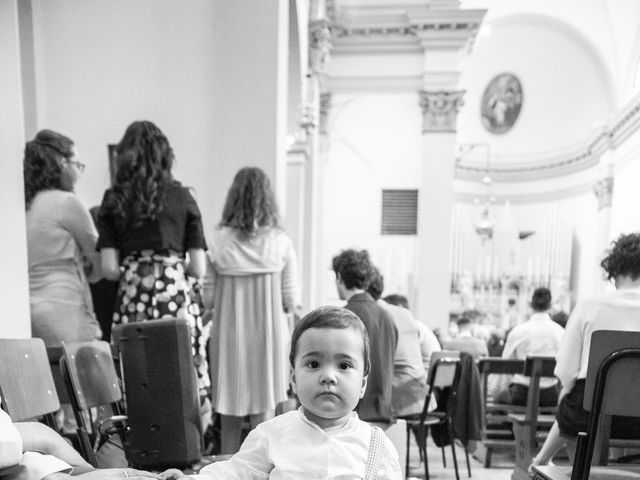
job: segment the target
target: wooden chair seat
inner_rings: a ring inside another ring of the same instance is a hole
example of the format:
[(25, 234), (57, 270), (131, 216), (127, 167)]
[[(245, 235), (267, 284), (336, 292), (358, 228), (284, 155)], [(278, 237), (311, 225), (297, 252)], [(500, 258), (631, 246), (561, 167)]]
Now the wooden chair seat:
[[(640, 465), (621, 465), (613, 467), (592, 467), (589, 478), (592, 480), (629, 480), (640, 479)], [(568, 466), (539, 466), (533, 468), (533, 480), (550, 480), (569, 479), (571, 475), (572, 467)]]
[(2, 407), (10, 416), (14, 422), (37, 418), (45, 416), (50, 427), (56, 428), (52, 413), (57, 411), (60, 407), (44, 343), (41, 339), (0, 339), (0, 395), (2, 399)]
[[(555, 419), (555, 415), (545, 414), (538, 414), (537, 417), (537, 421), (536, 423), (540, 426), (544, 426), (546, 425), (550, 426), (554, 423)], [(511, 421), (521, 424), (531, 423), (531, 419), (525, 414), (511, 414), (508, 416)]]

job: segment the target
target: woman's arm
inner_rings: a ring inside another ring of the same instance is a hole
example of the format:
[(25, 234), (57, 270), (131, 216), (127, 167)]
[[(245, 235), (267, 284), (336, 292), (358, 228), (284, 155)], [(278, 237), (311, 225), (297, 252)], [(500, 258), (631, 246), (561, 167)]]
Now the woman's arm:
[(200, 279), (205, 276), (206, 270), (206, 255), (204, 249), (198, 248), (189, 248), (188, 253), (189, 259), (187, 267), (187, 273), (193, 277)]
[(288, 249), (282, 274), (281, 283), (283, 304), (286, 311), (293, 311), (297, 305), (299, 298), (299, 293), (298, 272), (296, 254), (291, 244)]
[(580, 371), (584, 331), (585, 313), (584, 303), (578, 303), (574, 309), (567, 322), (560, 348), (556, 357), (555, 375), (560, 381), (562, 386), (561, 397), (572, 390)]
[(110, 280), (118, 281), (120, 278), (119, 257), (119, 253), (117, 249), (113, 248), (104, 248), (100, 250), (101, 258), (101, 264), (104, 277)]
[(64, 207), (62, 219), (62, 224), (69, 232), (75, 241), (83, 255), (85, 272), (89, 282), (96, 282), (102, 278), (99, 256), (96, 251), (96, 245), (98, 238), (98, 234), (93, 221), (89, 213), (75, 195), (71, 195), (64, 203)]

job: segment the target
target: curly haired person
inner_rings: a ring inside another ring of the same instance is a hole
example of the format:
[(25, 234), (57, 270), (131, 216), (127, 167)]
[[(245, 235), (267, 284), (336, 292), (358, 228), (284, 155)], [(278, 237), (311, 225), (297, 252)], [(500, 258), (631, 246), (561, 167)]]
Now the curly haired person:
[[(640, 331), (640, 233), (633, 233), (626, 235), (622, 235), (612, 243), (611, 249), (601, 263), (608, 280), (613, 281), (616, 290), (578, 303), (568, 319), (565, 332), (557, 358), (555, 373), (562, 385), (558, 410), (555, 422), (539, 453), (533, 460), (533, 465), (547, 465), (560, 448), (566, 443), (571, 458), (574, 454), (577, 433), (588, 429), (589, 413), (582, 407), (592, 331), (601, 330)], [(638, 438), (640, 430), (640, 422), (638, 418), (618, 417), (612, 417), (611, 438)]]

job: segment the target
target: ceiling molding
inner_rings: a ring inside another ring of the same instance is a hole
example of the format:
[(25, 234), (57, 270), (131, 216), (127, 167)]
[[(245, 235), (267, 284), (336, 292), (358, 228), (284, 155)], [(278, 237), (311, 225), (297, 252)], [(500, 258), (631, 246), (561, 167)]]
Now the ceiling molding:
[(334, 93), (378, 93), (382, 94), (395, 93), (401, 93), (405, 94), (414, 92), (416, 95), (416, 104), (418, 96), (417, 92), (422, 88), (422, 76), (418, 75), (410, 76), (406, 75), (402, 76), (385, 76), (381, 75), (371, 76), (347, 76), (333, 75), (327, 78), (327, 82), (328, 90)]
[[(512, 204), (525, 204), (545, 202), (552, 202), (564, 199), (571, 198), (591, 192), (593, 192), (595, 181), (591, 179), (568, 187), (546, 191), (527, 192), (518, 194), (511, 193), (507, 194), (493, 194), (495, 205), (503, 204), (507, 201)], [(456, 191), (454, 194), (454, 200), (458, 202), (473, 204), (477, 198), (483, 199), (486, 195), (485, 193), (468, 191)]]
[(499, 182), (514, 182), (538, 180), (557, 177), (561, 175), (566, 175), (588, 169), (598, 164), (601, 155), (607, 150), (617, 148), (631, 135), (640, 130), (640, 93), (630, 101), (606, 126), (590, 135), (583, 143), (574, 149), (560, 153), (553, 152), (530, 159), (525, 162), (519, 160), (518, 155), (500, 156), (500, 165), (493, 164), (487, 170), (486, 163), (486, 158), (465, 158), (456, 160), (456, 179), (469, 180), (479, 181), (488, 171), (494, 181)]
[(392, 51), (420, 51), (427, 46), (451, 48), (455, 46), (461, 47), (474, 38), (480, 26), (485, 10), (444, 9), (440, 10), (431, 10), (425, 7), (396, 6), (382, 7), (363, 6), (346, 8), (338, 13), (333, 29), (333, 53), (372, 53)]

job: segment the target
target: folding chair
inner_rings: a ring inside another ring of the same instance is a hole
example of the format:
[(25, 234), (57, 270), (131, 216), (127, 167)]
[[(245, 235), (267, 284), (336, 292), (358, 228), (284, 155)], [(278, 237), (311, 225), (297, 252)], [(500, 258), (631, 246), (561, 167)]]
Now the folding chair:
[[(588, 431), (579, 433), (574, 462), (571, 471), (571, 480), (586, 480), (590, 478), (640, 478), (640, 465), (621, 466), (591, 466), (596, 451), (599, 457), (596, 463), (600, 463), (602, 459), (606, 460), (611, 415), (640, 417), (640, 381), (640, 332), (616, 331), (596, 331), (592, 334), (583, 405), (590, 413)], [(559, 479), (566, 480), (569, 473), (567, 467), (534, 467), (535, 478), (554, 480)]]
[(2, 399), (2, 407), (10, 416), (14, 422), (34, 419), (43, 417), (47, 425), (57, 430), (53, 413), (59, 410), (60, 406), (49, 364), (45, 343), (40, 339), (0, 339), (0, 395)]
[[(441, 425), (445, 428), (451, 439), (451, 443), (456, 479), (459, 480), (459, 477), (453, 430), (451, 419), (455, 405), (455, 395), (454, 391), (459, 377), (460, 369), (460, 358), (442, 357), (431, 361), (427, 393), (422, 413), (415, 415), (403, 417), (407, 425), (407, 448), (406, 455), (405, 476), (409, 477), (410, 451), (410, 440), (412, 430), (417, 429), (416, 438), (421, 456), (424, 462), (425, 472), (425, 480), (429, 479), (428, 461), (426, 443), (427, 445), (427, 427), (435, 425)], [(434, 388), (451, 388), (451, 393), (448, 398), (445, 412), (430, 412), (429, 407)]]
[[(126, 417), (123, 413), (119, 403), (122, 399), (122, 393), (119, 384), (119, 379), (114, 366), (110, 345), (103, 341), (62, 343), (63, 355), (60, 359), (60, 370), (66, 384), (77, 425), (77, 432), (81, 452), (84, 458), (95, 467), (97, 467), (95, 453), (113, 434), (118, 434), (124, 446), (125, 441)], [(99, 416), (87, 426), (87, 418), (91, 419), (91, 409), (97, 409)], [(104, 420), (102, 416), (104, 409), (110, 407), (113, 414)]]

